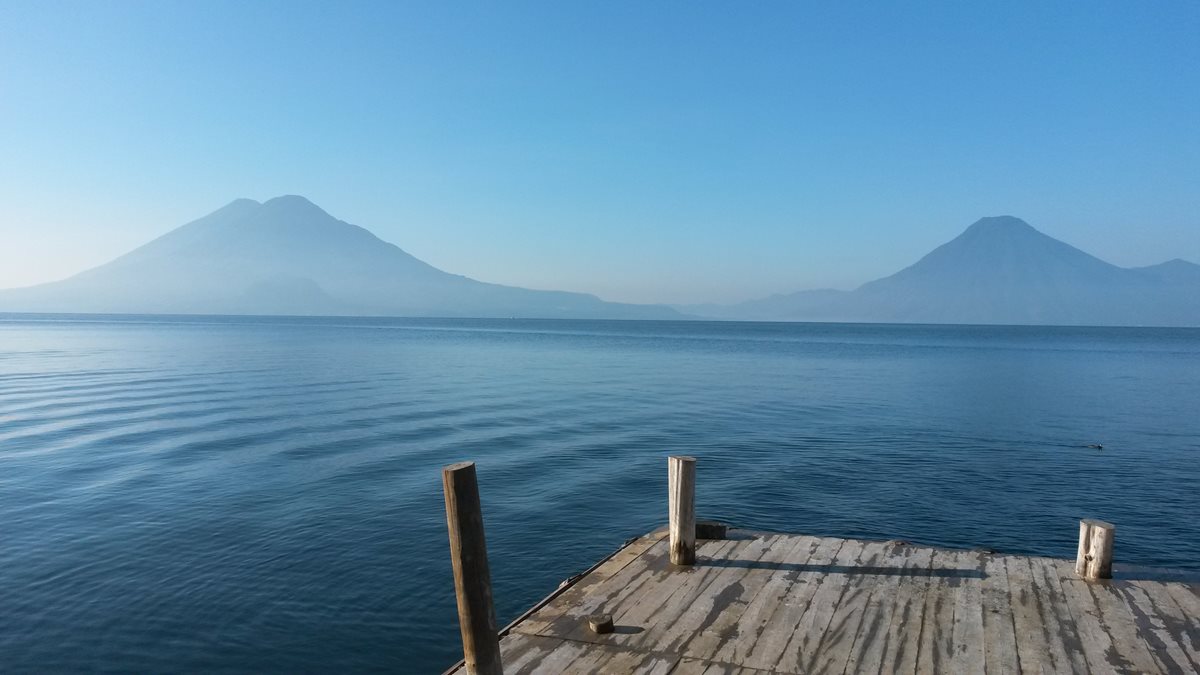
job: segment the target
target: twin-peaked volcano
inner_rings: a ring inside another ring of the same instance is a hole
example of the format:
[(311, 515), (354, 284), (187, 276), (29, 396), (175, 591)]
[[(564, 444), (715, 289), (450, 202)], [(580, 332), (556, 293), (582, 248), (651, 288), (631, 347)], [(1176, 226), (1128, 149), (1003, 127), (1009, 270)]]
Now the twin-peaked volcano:
[(0, 311), (59, 312), (429, 316), (603, 318), (682, 318), (668, 307), (609, 303), (587, 294), (531, 290), (485, 283), (438, 270), (357, 226), (336, 219), (303, 197), (283, 196), (262, 203), (242, 198), (108, 263), (59, 282), (0, 292)]
[(1040, 232), (1016, 217), (1000, 216), (980, 219), (951, 241), (935, 249), (910, 267), (849, 292), (826, 290), (806, 291), (726, 306), (691, 307), (684, 310), (719, 318), (759, 320), (1093, 325), (1200, 325), (1200, 267), (1179, 259), (1151, 267), (1129, 269), (1117, 267)]

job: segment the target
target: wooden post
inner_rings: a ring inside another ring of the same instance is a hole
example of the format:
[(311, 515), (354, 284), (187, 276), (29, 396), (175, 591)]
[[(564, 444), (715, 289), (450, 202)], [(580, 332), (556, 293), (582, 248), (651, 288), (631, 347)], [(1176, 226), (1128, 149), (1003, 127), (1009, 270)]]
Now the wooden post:
[(696, 558), (695, 486), (695, 458), (684, 456), (672, 456), (668, 458), (669, 476), (669, 518), (670, 562), (676, 565), (694, 565)]
[(1102, 521), (1086, 519), (1080, 521), (1080, 531), (1076, 567), (1077, 574), (1086, 580), (1106, 579), (1111, 578), (1112, 554), (1115, 525)]
[(503, 675), (481, 509), (474, 462), (461, 462), (444, 467), (442, 474), (450, 547), (466, 671), (470, 675)]

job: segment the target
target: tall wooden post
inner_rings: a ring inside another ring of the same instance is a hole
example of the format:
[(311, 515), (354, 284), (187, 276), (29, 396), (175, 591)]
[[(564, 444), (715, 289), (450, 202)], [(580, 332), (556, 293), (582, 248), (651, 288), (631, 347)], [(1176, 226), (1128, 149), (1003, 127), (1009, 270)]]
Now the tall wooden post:
[(1080, 531), (1076, 567), (1077, 574), (1087, 580), (1106, 579), (1111, 577), (1113, 545), (1115, 526), (1107, 522), (1086, 519), (1080, 521)]
[(503, 675), (480, 501), (474, 462), (461, 462), (444, 467), (442, 474), (450, 547), (466, 671), (470, 675)]
[(669, 519), (670, 561), (676, 565), (693, 565), (696, 560), (695, 489), (695, 458), (684, 456), (672, 456), (668, 458), (669, 496)]

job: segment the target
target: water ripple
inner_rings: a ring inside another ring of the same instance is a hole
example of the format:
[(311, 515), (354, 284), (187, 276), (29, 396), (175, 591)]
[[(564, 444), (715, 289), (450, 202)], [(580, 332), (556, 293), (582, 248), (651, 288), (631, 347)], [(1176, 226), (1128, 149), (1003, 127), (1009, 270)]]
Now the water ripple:
[(505, 621), (630, 536), (658, 526), (665, 517), (665, 455), (681, 452), (700, 456), (698, 499), (701, 514), (754, 528), (884, 538), (1070, 557), (1077, 517), (1097, 516), (1118, 522), (1120, 561), (1197, 569), (1194, 483), (1200, 478), (1200, 331), (950, 327), (432, 320), (156, 319), (123, 320), (0, 321), (0, 605), (0, 671), (79, 671), (104, 663), (115, 670), (157, 672), (438, 671), (457, 657), (458, 641), (438, 471), (453, 460), (478, 461), (500, 619)]

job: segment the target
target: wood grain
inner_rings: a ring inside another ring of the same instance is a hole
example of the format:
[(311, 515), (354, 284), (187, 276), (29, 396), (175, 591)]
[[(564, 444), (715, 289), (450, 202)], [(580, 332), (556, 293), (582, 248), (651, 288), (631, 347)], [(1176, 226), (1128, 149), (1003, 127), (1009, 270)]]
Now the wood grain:
[[(500, 642), (506, 673), (666, 673), (672, 675), (854, 673), (1200, 673), (1200, 584), (1176, 580), (1155, 582), (1153, 569), (1142, 580), (1122, 573), (1117, 580), (1086, 581), (1075, 575), (1075, 561), (917, 546), (899, 543), (730, 530), (728, 539), (699, 541), (693, 566), (671, 565), (669, 545), (662, 533), (635, 541), (511, 630)], [(614, 633), (599, 635), (588, 628), (587, 616), (602, 611), (614, 616)]]
[(693, 457), (679, 456), (670, 456), (668, 462), (670, 560), (674, 565), (691, 565), (695, 563), (696, 553), (695, 482), (696, 476), (696, 461)]
[(470, 675), (503, 675), (484, 531), (482, 512), (474, 462), (464, 462), (446, 466), (442, 472), (443, 484), (450, 548), (466, 671)]

